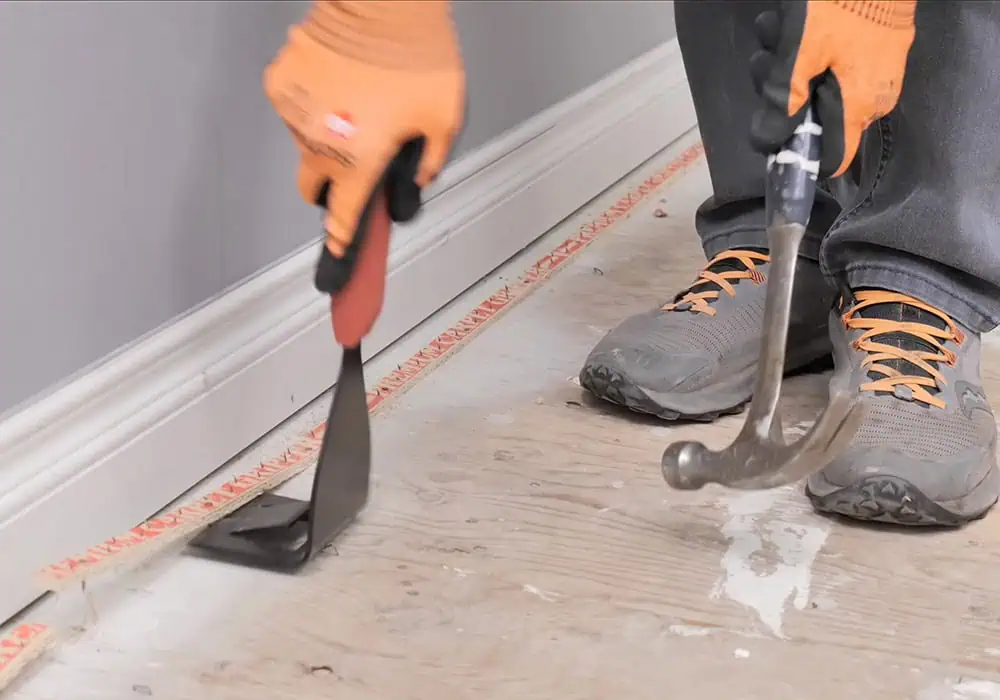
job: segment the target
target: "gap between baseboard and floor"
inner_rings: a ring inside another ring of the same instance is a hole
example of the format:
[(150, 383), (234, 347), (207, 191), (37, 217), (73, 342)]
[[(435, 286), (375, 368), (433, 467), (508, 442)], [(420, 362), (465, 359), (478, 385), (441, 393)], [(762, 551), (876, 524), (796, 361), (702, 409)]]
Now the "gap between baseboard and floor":
[[(333, 385), (340, 358), (329, 328), (328, 303), (311, 287), (315, 245), (310, 245), (0, 423), (0, 583), (0, 621), (7, 619), (44, 592), (34, 575), (41, 567), (126, 530), (164, 507)], [(628, 173), (693, 128), (696, 122), (676, 41), (671, 41), (644, 55), (580, 93), (548, 109), (448, 167), (431, 190), (422, 216), (395, 232), (384, 314), (365, 346), (368, 357), (383, 350)]]

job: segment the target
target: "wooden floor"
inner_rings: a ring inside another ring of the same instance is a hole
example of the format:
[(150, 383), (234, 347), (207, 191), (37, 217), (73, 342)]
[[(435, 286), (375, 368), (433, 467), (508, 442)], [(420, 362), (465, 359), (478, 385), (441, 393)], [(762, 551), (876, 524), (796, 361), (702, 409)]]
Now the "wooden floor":
[[(799, 487), (743, 495), (712, 488), (691, 495), (669, 492), (659, 476), (659, 455), (670, 440), (697, 437), (716, 447), (730, 440), (743, 419), (737, 415), (714, 424), (671, 427), (593, 405), (573, 380), (589, 348), (622, 317), (664, 300), (694, 276), (703, 259), (691, 228), (694, 210), (710, 189), (701, 163), (600, 238), (553, 279), (417, 385), (375, 421), (377, 484), (372, 503), (332, 555), (298, 578), (275, 576), (182, 557), (138, 575), (129, 599), (102, 611), (86, 635), (61, 650), (10, 695), (25, 700), (40, 698), (298, 700), (596, 699), (671, 700), (684, 698), (782, 700), (1000, 698), (1000, 514), (959, 532), (923, 534), (851, 526), (812, 514)], [(806, 376), (789, 384), (787, 408), (800, 431), (822, 407), (826, 379)], [(984, 364), (1000, 369), (1000, 349), (987, 343)], [(989, 372), (991, 394), (1000, 398), (1000, 374)]]

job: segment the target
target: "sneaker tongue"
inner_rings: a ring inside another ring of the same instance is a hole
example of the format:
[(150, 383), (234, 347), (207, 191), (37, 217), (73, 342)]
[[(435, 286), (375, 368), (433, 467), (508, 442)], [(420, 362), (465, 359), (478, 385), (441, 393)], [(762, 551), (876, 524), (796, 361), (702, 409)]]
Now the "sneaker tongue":
[[(857, 316), (865, 318), (881, 319), (928, 325), (943, 330), (948, 330), (947, 324), (937, 315), (907, 304), (892, 302), (869, 306), (857, 312)], [(878, 343), (910, 351), (940, 352), (939, 348), (913, 335), (904, 332), (894, 331), (873, 336), (871, 340)], [(928, 372), (911, 362), (901, 359), (880, 360), (879, 364), (892, 368), (904, 374), (915, 376), (932, 377)], [(868, 376), (875, 381), (885, 376), (871, 371)], [(932, 393), (936, 393), (936, 389), (927, 388)]]
[[(718, 274), (729, 271), (734, 271), (743, 272), (748, 269), (746, 265), (739, 260), (730, 258), (721, 260), (712, 264), (704, 269)], [(705, 281), (697, 285), (694, 291), (721, 291), (722, 287), (716, 283)], [(760, 253), (765, 255), (769, 252), (767, 248), (746, 247), (744, 248), (739, 248), (738, 251), (747, 251)], [(674, 303), (678, 302), (681, 298), (691, 291), (690, 287), (677, 295), (674, 299)], [(731, 284), (738, 284), (741, 280), (734, 280)]]

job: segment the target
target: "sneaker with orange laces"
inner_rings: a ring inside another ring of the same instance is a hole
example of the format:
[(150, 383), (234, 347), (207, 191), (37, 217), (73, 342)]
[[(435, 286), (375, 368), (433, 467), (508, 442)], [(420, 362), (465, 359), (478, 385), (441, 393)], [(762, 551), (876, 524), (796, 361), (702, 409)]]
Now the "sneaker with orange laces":
[[(708, 420), (741, 410), (751, 397), (756, 376), (766, 288), (770, 260), (764, 249), (732, 249), (715, 256), (701, 272), (694, 283), (661, 307), (628, 318), (610, 332), (592, 349), (580, 373), (581, 385), (597, 397), (641, 413), (650, 414), (667, 420), (684, 419)], [(787, 371), (796, 371), (829, 357), (831, 350), (827, 325), (828, 314), (835, 297), (815, 263), (801, 258), (797, 269), (786, 363)]]
[(997, 427), (980, 380), (980, 337), (939, 310), (907, 295), (875, 289), (846, 292), (839, 312), (832, 313), (829, 325), (836, 369), (831, 385), (860, 392), (867, 410), (859, 431), (846, 452), (807, 482), (806, 493), (818, 510), (860, 519), (907, 525), (956, 526), (983, 516), (996, 503), (1000, 489), (1000, 474), (997, 467)]

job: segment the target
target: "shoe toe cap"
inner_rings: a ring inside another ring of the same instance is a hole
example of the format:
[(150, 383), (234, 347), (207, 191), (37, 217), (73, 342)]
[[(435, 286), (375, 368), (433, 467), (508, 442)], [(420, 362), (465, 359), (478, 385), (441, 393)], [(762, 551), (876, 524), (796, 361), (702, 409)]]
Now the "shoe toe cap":
[(883, 477), (905, 481), (933, 501), (948, 501), (963, 498), (988, 475), (995, 461), (989, 446), (964, 450), (948, 457), (915, 456), (900, 448), (886, 447), (853, 447), (809, 479), (809, 491), (821, 494), (852, 487), (867, 481), (876, 481)]
[(713, 363), (710, 358), (700, 354), (666, 351), (646, 346), (632, 346), (605, 345), (596, 347), (586, 359), (582, 374), (602, 373), (615, 375), (617, 379), (647, 391), (664, 392), (683, 390), (687, 384), (692, 384), (697, 377), (710, 371)]

